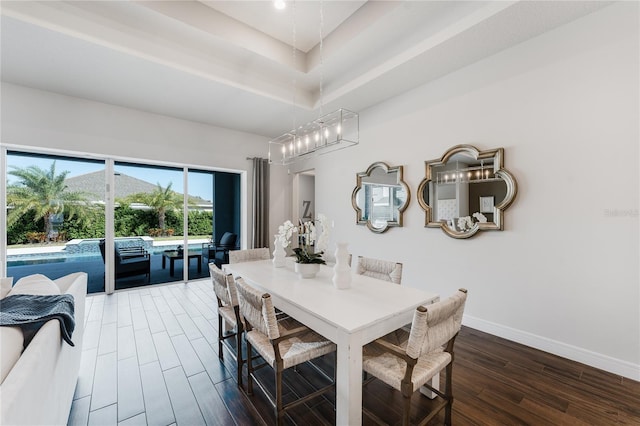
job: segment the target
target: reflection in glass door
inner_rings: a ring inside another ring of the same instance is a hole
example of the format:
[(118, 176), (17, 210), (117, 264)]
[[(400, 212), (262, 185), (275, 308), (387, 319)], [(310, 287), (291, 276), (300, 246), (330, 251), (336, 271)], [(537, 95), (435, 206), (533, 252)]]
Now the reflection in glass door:
[(34, 154), (8, 150), (6, 175), (7, 183), (7, 276), (14, 277), (14, 283), (22, 277), (38, 273), (54, 279), (76, 272), (88, 272), (88, 293), (104, 292), (105, 287), (105, 266), (99, 250), (99, 242), (105, 236), (105, 206), (104, 199), (105, 178), (105, 161), (92, 160), (42, 154)]

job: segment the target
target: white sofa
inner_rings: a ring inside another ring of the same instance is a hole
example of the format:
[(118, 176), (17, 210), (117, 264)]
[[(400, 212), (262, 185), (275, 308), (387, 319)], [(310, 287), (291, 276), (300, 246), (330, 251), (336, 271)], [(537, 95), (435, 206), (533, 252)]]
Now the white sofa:
[[(72, 335), (73, 347), (66, 343), (61, 336), (59, 320), (52, 320), (43, 325), (10, 369), (0, 387), (0, 425), (66, 425), (70, 410), (79, 373), (84, 327), (85, 300), (87, 288), (87, 273), (80, 272), (71, 274), (53, 281), (61, 294), (67, 293), (74, 295), (76, 324)], [(17, 282), (8, 295), (24, 293), (31, 294), (55, 294), (48, 291), (41, 292), (33, 281), (43, 282), (55, 291), (51, 281), (39, 274), (38, 279), (33, 279), (25, 285), (20, 284), (28, 276)], [(15, 330), (2, 331), (1, 354), (11, 360), (11, 351), (17, 344), (15, 338)], [(14, 327), (0, 327), (10, 329)]]

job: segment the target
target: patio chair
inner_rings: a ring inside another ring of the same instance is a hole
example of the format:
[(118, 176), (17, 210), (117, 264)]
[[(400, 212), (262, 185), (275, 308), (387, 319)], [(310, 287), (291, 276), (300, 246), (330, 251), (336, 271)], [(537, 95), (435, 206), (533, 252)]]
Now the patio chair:
[(237, 238), (237, 234), (226, 231), (217, 243), (202, 243), (202, 254), (203, 258), (207, 258), (209, 263), (213, 262), (220, 268), (222, 264), (229, 264), (229, 251), (237, 249), (236, 242)]
[[(150, 266), (151, 264), (149, 252), (142, 246), (136, 246), (132, 247), (124, 247), (120, 248), (116, 247), (114, 260), (115, 266), (115, 278), (117, 279), (146, 274), (147, 282), (148, 284), (150, 281)], [(105, 261), (105, 241), (100, 239), (99, 247), (104, 263)]]

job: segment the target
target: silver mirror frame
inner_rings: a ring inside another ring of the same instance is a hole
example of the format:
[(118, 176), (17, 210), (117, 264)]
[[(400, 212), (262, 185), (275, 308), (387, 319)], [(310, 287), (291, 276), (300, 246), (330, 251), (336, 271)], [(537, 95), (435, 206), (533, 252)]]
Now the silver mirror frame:
[[(409, 205), (411, 197), (410, 187), (403, 181), (403, 166), (399, 166), (391, 167), (384, 162), (375, 162), (368, 167), (366, 171), (357, 173), (356, 178), (356, 186), (353, 191), (351, 199), (352, 205), (356, 213), (356, 224), (365, 225), (374, 233), (382, 233), (386, 231), (391, 227), (403, 227), (403, 213)], [(398, 209), (398, 221), (387, 221), (384, 227), (380, 228), (375, 228), (369, 219), (363, 219), (362, 210), (358, 207), (356, 198), (359, 190), (362, 189), (362, 183), (363, 179), (371, 175), (373, 171), (378, 168), (382, 169), (386, 174), (393, 173), (397, 173), (397, 181), (398, 185), (402, 186), (407, 195), (405, 201)]]
[[(425, 227), (441, 228), (450, 238), (463, 239), (469, 238), (476, 234), (482, 230), (503, 230), (504, 226), (504, 212), (513, 202), (517, 194), (517, 184), (515, 179), (511, 173), (504, 168), (504, 149), (500, 148), (482, 151), (471, 145), (457, 145), (446, 151), (440, 159), (425, 161), (425, 177), (421, 182), (417, 190), (418, 203), (425, 212)], [(424, 199), (423, 193), (433, 179), (433, 168), (439, 166), (444, 166), (450, 158), (458, 153), (465, 153), (477, 160), (493, 158), (493, 165), (494, 175), (501, 178), (505, 181), (507, 189), (506, 195), (502, 201), (498, 205), (494, 206), (494, 221), (485, 223), (475, 223), (473, 227), (467, 232), (461, 232), (450, 228), (446, 223), (433, 221), (432, 208)]]

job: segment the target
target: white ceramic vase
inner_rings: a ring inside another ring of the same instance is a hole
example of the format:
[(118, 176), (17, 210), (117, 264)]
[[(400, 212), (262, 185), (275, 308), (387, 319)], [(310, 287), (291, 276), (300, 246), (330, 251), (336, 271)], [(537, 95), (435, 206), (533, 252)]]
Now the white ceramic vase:
[(286, 253), (281, 240), (276, 234), (274, 244), (275, 247), (273, 253), (273, 266), (277, 268), (284, 267), (285, 263)]
[(321, 265), (316, 263), (305, 264), (295, 262), (295, 272), (302, 278), (314, 278), (319, 271)]
[(335, 253), (336, 263), (334, 267), (333, 282), (334, 286), (338, 289), (345, 289), (350, 288), (351, 280), (351, 269), (349, 265), (349, 254), (347, 249), (348, 243), (340, 242), (335, 244), (337, 245)]

